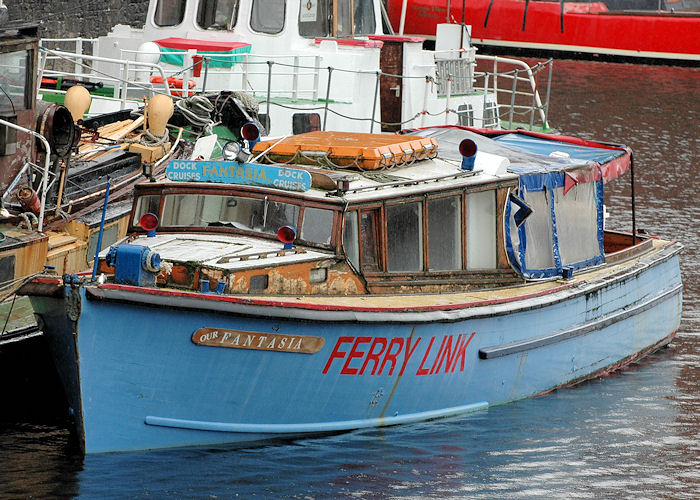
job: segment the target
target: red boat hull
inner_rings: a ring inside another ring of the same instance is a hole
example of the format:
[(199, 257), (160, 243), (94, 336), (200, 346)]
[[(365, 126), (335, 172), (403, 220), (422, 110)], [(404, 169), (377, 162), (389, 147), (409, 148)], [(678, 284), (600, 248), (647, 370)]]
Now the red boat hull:
[[(466, 0), (465, 23), (472, 26), (472, 39), (475, 44), (526, 49), (565, 51), (619, 56), (700, 61), (700, 12), (645, 12), (635, 13), (609, 12), (603, 3), (585, 3), (565, 2), (562, 7), (559, 2), (529, 1), (525, 12), (526, 1), (522, 0), (493, 0), (489, 11), (490, 0)], [(408, 0), (405, 22), (404, 33), (434, 36), (437, 24), (446, 22), (447, 0)], [(389, 16), (395, 31), (399, 28), (403, 0), (387, 0)], [(451, 22), (462, 21), (462, 1), (451, 0)]]

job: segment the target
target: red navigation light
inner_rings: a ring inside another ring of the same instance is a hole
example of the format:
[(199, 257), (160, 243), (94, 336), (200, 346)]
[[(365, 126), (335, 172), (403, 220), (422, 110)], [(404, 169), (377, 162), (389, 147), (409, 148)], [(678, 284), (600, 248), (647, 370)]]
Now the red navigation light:
[(257, 141), (260, 136), (260, 132), (258, 128), (254, 123), (248, 122), (241, 127), (241, 134), (243, 138), (249, 141)]
[(296, 238), (296, 229), (292, 226), (286, 225), (288, 226), (283, 226), (279, 228), (277, 232), (277, 236), (280, 241), (285, 244), (285, 249), (292, 248), (292, 244)]
[(476, 144), (473, 140), (469, 139), (463, 139), (459, 145), (459, 151), (463, 158), (462, 159), (461, 167), (463, 170), (472, 171), (474, 168), (477, 150), (478, 149)]
[(469, 139), (465, 139), (460, 142), (459, 149), (460, 154), (465, 157), (470, 157), (476, 154), (477, 150), (476, 144), (473, 140)]
[(260, 140), (260, 130), (257, 125), (251, 122), (246, 122), (241, 128), (241, 135), (244, 140), (248, 142), (248, 149), (251, 153), (255, 146)]
[(151, 232), (155, 232), (155, 230), (158, 226), (158, 222), (159, 222), (158, 218), (155, 214), (151, 213), (147, 213), (142, 215), (139, 221), (139, 225), (150, 234)]

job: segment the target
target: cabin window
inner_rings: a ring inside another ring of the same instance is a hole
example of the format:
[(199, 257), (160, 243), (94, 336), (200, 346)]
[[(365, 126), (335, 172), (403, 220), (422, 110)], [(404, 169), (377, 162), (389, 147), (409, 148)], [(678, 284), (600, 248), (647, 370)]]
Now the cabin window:
[(378, 223), (378, 211), (366, 211), (360, 213), (360, 259), (362, 271), (375, 271), (379, 270), (378, 246), (377, 245), (378, 239), (377, 235)]
[(280, 33), (284, 28), (286, 0), (253, 0), (251, 10), (251, 18), (250, 25), (253, 30), (261, 33), (274, 34)]
[(269, 278), (267, 274), (263, 275), (251, 276), (249, 286), (249, 291), (253, 292), (254, 291), (262, 291), (267, 289), (269, 285)]
[(467, 270), (490, 269), (496, 269), (496, 195), (494, 190), (480, 192), (467, 194), (466, 198), (467, 220)]
[(387, 246), (388, 268), (389, 272), (418, 271), (423, 270), (423, 245), (422, 202), (413, 202), (397, 205), (387, 206)]
[(372, 34), (376, 31), (376, 24), (374, 12), (374, 5), (372, 0), (335, 0), (335, 7), (332, 0), (300, 0), (299, 31), (301, 36), (310, 37), (345, 37)]
[(556, 220), (566, 220), (567, 224), (557, 224), (557, 237), (559, 250), (562, 262), (564, 266), (585, 261), (600, 256), (601, 252), (598, 236), (598, 213), (597, 192), (597, 182), (585, 182), (574, 185), (565, 195), (563, 186), (554, 190), (555, 204), (554, 202)]
[(321, 124), (320, 115), (317, 113), (296, 113), (292, 115), (292, 130), (293, 135), (308, 132), (321, 130)]
[(158, 0), (156, 6), (154, 18), (154, 23), (158, 26), (166, 27), (179, 25), (183, 21), (185, 12), (186, 0)]
[(350, 211), (345, 214), (344, 220), (343, 241), (343, 247), (347, 258), (355, 269), (360, 269), (359, 260), (359, 247), (358, 216), (357, 211)]
[[(113, 244), (116, 243), (119, 238), (119, 223), (103, 228), (102, 237), (101, 242), (100, 240), (101, 248), (98, 250), (101, 251)], [(97, 244), (100, 237), (100, 231), (95, 231), (89, 238), (87, 250), (85, 256), (85, 265), (91, 264), (94, 260), (97, 248)]]
[(161, 199), (160, 195), (147, 195), (141, 196), (137, 199), (133, 225), (136, 227), (140, 227), (140, 218), (147, 213), (159, 214), (160, 200)]
[(372, 0), (353, 0), (354, 12), (353, 18), (354, 24), (354, 35), (363, 35), (374, 34), (376, 27), (376, 23), (374, 13), (374, 5)]
[(5, 283), (12, 282), (15, 278), (15, 269), (16, 259), (15, 255), (10, 255), (5, 257), (0, 258), (0, 282)]
[(466, 126), (470, 127), (474, 125), (473, 114), (473, 108), (471, 104), (463, 104), (458, 106), (457, 112), (459, 121), (459, 125)]
[(162, 226), (184, 227), (188, 226), (229, 227), (244, 230), (260, 232), (267, 234), (276, 234), (280, 227), (286, 225), (297, 226), (300, 211), (300, 207), (296, 205), (282, 202), (268, 200), (268, 198), (250, 198), (234, 196), (191, 194), (166, 195), (163, 209)]
[(497, 110), (498, 112), (497, 104), (493, 102), (487, 102), (484, 107), (483, 116), (483, 127), (485, 128), (496, 127), (498, 124), (498, 117)]
[(427, 201), (428, 221), (428, 249), (429, 269), (437, 271), (448, 270), (458, 270), (462, 268), (462, 253), (461, 196), (452, 196), (444, 198), (432, 199)]
[(551, 209), (551, 193), (544, 191), (528, 192), (522, 191), (524, 200), (533, 211), (525, 223), (526, 247), (525, 262), (520, 264), (530, 269), (549, 269), (555, 266), (553, 251), (553, 233)]
[(30, 98), (33, 75), (27, 75), (27, 67), (32, 68), (31, 59), (32, 55), (32, 51), (16, 51), (7, 53), (0, 53), (0, 113), (6, 114), (10, 113), (15, 114), (18, 110), (29, 109), (31, 108)]
[(279, 228), (286, 225), (297, 227), (300, 208), (299, 206), (280, 202), (265, 200), (263, 214), (262, 231), (269, 234), (276, 234)]
[(345, 37), (352, 36), (353, 33), (352, 28), (352, 23), (351, 6), (352, 0), (336, 0), (337, 10), (337, 24), (335, 36), (340, 37)]
[(217, 30), (230, 30), (235, 26), (237, 18), (238, 10), (239, 0), (200, 0), (197, 15), (197, 24), (204, 29)]
[(328, 2), (323, 0), (300, 0), (299, 29), (300, 35), (306, 37), (325, 37), (330, 35), (330, 28), (328, 10)]
[(333, 211), (329, 210), (308, 207), (304, 211), (301, 233), (301, 239), (307, 241), (311, 241), (324, 244), (330, 244), (333, 224)]

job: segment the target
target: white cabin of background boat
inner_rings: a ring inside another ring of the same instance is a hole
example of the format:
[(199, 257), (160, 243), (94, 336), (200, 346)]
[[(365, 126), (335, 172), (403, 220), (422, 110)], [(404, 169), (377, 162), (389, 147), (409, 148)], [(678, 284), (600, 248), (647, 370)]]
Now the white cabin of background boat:
[[(477, 55), (474, 48), (460, 49), (460, 36), (447, 29), (443, 38), (438, 35), (440, 51), (424, 50), (422, 38), (384, 35), (380, 0), (288, 0), (284, 1), (258, 0), (151, 0), (143, 29), (117, 24), (108, 35), (80, 43), (92, 45), (93, 60), (76, 47), (76, 71), (82, 79), (104, 83), (105, 88), (113, 89), (113, 96), (93, 100), (93, 106), (128, 106), (145, 93), (159, 90), (154, 65), (181, 84), (195, 85), (191, 92), (243, 91), (257, 101), (260, 123), (267, 125), (266, 136), (282, 136), (320, 129), (359, 132), (395, 131), (402, 128), (455, 124), (485, 128), (514, 127), (547, 128), (547, 104), (542, 104), (537, 88), (536, 74), (548, 65), (532, 67), (521, 61)], [(50, 52), (50, 47), (65, 47), (70, 41), (46, 40), (47, 59), (63, 59), (73, 54)], [(84, 73), (83, 60), (92, 61), (92, 73)], [(44, 75), (54, 77), (49, 67), (47, 63)], [(128, 82), (114, 83), (125, 76)], [(57, 92), (46, 88), (41, 92)]]
[[(377, 20), (374, 10), (374, 0), (300, 0), (301, 6), (298, 22), (300, 35), (307, 37), (347, 37), (374, 34)], [(235, 31), (238, 20), (239, 0), (158, 0), (152, 3), (154, 24), (162, 28), (179, 26), (188, 19), (196, 19), (195, 26), (202, 30)], [(250, 27), (258, 33), (277, 34), (282, 32), (285, 25), (286, 9), (286, 1), (274, 0), (254, 0), (251, 5), (250, 20)]]

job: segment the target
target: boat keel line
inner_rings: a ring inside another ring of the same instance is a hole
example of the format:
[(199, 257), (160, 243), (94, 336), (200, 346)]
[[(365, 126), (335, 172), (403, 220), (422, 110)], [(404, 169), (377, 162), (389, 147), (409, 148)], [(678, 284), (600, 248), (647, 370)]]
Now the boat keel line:
[(419, 422), (428, 420), (448, 417), (487, 409), (489, 404), (486, 400), (465, 405), (443, 409), (377, 418), (353, 420), (311, 423), (279, 424), (234, 423), (190, 420), (152, 416), (146, 416), (145, 421), (146, 425), (196, 430), (223, 432), (251, 433), (270, 434), (292, 434), (343, 431), (363, 428), (387, 426)]

